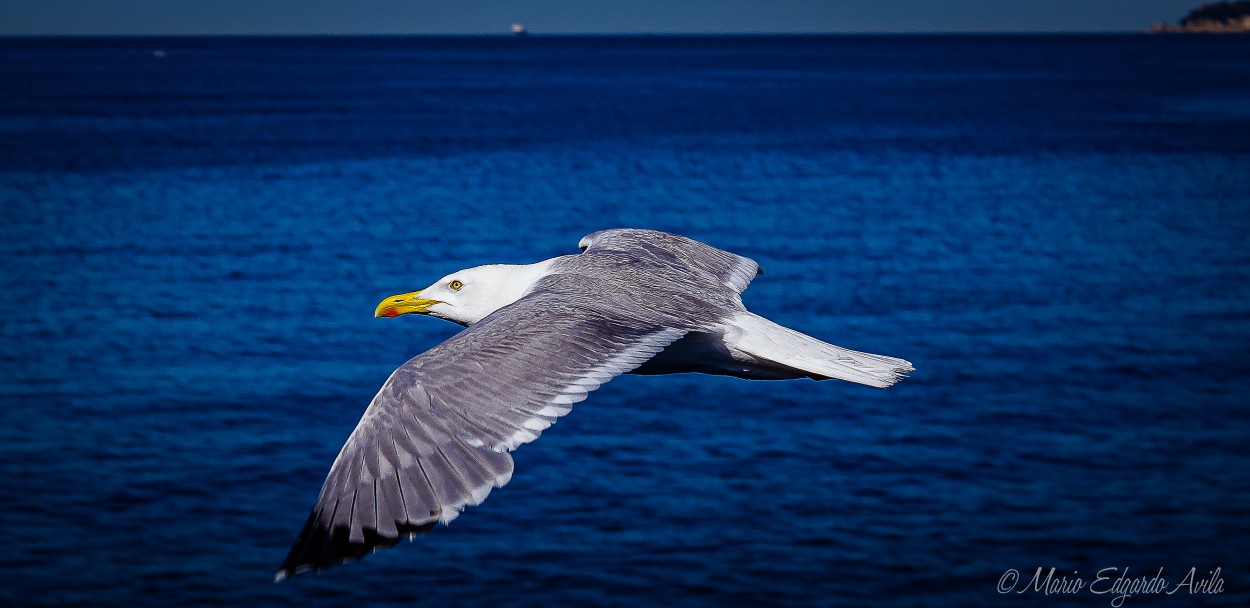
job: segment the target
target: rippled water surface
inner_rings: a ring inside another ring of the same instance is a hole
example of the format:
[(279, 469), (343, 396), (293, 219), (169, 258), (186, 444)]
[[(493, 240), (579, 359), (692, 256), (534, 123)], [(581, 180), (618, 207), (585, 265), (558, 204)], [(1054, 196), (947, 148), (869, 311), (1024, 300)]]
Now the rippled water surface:
[[(1250, 52), (1237, 37), (980, 37), (0, 40), (0, 479), (4, 479), (0, 599), (8, 606), (366, 605), (379, 606), (745, 605), (1111, 603), (1087, 588), (1071, 598), (996, 591), (1009, 568), (1028, 578), (1041, 566), (1090, 583), (1104, 567), (1170, 579), (1221, 568), (1222, 594), (1129, 598), (1127, 605), (1247, 605), (1250, 594), (1250, 248)], [(490, 262), (527, 262), (573, 252), (581, 235), (619, 225), (676, 231), (757, 259), (767, 271), (743, 296), (753, 311), (837, 344), (911, 359), (918, 371), (888, 392), (839, 382), (752, 382), (704, 376), (624, 377), (606, 386), (516, 456), (516, 477), (448, 527), (358, 563), (275, 585), (269, 580), (305, 518), (329, 465), (371, 396), (394, 367), (458, 330), (428, 318), (372, 319), (374, 304), (460, 268)]]

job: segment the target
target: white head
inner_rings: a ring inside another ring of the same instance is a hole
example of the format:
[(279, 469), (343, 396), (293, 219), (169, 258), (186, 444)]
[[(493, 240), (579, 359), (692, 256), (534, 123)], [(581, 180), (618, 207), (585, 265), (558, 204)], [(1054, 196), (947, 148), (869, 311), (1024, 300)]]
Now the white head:
[(410, 313), (419, 313), (451, 321), (466, 326), (476, 322), (499, 309), (516, 301), (529, 292), (536, 281), (545, 275), (549, 262), (526, 265), (487, 265), (463, 270), (447, 275), (428, 287), (419, 291), (391, 296), (384, 299), (375, 310), (375, 317), (393, 317)]

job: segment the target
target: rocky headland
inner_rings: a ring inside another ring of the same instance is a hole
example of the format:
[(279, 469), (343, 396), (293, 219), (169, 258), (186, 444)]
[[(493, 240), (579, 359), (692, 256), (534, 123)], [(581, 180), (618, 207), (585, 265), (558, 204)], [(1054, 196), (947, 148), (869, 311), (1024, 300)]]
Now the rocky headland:
[(1250, 1), (1227, 1), (1204, 4), (1192, 10), (1176, 24), (1159, 23), (1148, 30), (1156, 33), (1250, 33)]

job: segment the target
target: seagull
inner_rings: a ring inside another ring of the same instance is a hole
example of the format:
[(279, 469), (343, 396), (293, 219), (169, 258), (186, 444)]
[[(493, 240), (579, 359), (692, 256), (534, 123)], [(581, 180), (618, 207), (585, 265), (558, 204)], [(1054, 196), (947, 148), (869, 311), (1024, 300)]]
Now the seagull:
[(480, 504), (493, 488), (504, 486), (513, 474), (512, 450), (531, 441), (599, 386), (622, 373), (657, 374), (696, 372), (759, 380), (838, 379), (880, 388), (890, 387), (914, 368), (907, 360), (840, 348), (748, 312), (739, 296), (761, 270), (755, 261), (680, 235), (641, 229), (612, 229), (592, 233), (579, 241), (581, 252), (526, 265), (484, 265), (449, 274), (423, 290), (387, 297), (376, 307), (375, 318), (417, 313), (451, 321), (468, 328), (398, 367), (381, 387), (335, 459), (309, 517), (274, 580), (351, 561), (451, 521), (467, 506)]

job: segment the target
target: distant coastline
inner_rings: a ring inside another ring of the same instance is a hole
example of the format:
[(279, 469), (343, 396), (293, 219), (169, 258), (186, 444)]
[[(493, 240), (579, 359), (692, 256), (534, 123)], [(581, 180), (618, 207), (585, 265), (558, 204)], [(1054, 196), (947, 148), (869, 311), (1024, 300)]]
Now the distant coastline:
[(1250, 33), (1250, 0), (1232, 2), (1227, 1), (1203, 5), (1190, 11), (1178, 24), (1157, 23), (1148, 30), (1153, 33)]

